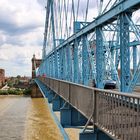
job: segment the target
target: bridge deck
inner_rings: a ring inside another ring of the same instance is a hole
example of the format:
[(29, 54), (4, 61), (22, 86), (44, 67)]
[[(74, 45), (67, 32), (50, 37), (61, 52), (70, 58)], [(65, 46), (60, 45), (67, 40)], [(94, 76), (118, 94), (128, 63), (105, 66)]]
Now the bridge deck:
[(139, 140), (140, 138), (140, 116), (139, 118), (140, 110), (140, 96), (136, 95), (125, 94), (121, 94), (118, 92), (107, 90), (101, 90), (84, 86), (60, 80), (49, 78), (40, 78), (40, 82), (41, 81), (58, 95), (62, 98), (82, 114), (89, 120), (94, 123), (94, 125), (111, 137), (113, 139), (120, 139), (127, 140), (132, 139)]

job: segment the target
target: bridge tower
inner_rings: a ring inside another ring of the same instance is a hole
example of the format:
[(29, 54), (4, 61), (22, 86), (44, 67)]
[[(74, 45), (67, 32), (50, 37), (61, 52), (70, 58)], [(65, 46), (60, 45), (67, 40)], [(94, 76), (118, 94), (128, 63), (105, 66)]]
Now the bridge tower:
[[(35, 79), (36, 77), (36, 68), (40, 66), (42, 59), (36, 59), (35, 55), (34, 53), (32, 60), (31, 59), (32, 63), (32, 79)], [(42, 94), (39, 89), (37, 85), (35, 85), (37, 84), (33, 82), (31, 86), (31, 91), (32, 89), (31, 96), (33, 98), (38, 98), (43, 97)]]
[(32, 60), (31, 59), (32, 63), (32, 79), (36, 78), (36, 69), (40, 66), (42, 59), (36, 59), (35, 55), (34, 53)]

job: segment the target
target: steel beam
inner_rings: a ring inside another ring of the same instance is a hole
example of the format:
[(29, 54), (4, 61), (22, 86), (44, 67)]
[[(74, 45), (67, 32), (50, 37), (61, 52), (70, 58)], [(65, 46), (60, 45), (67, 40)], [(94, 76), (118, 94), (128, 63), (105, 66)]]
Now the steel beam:
[(74, 71), (74, 82), (77, 83), (79, 82), (79, 72), (78, 74), (79, 70), (78, 55), (78, 42), (79, 41), (75, 40), (74, 46), (73, 50), (74, 48), (74, 59), (73, 63)]
[(82, 42), (83, 42), (82, 45), (82, 80), (83, 84), (88, 86), (89, 82), (89, 64), (88, 49), (88, 44), (87, 35), (84, 35), (82, 39), (83, 39)]
[[(77, 37), (74, 41), (74, 47), (73, 45), (74, 55), (73, 53), (74, 57), (73, 63), (74, 71), (74, 81), (75, 83), (79, 83), (79, 62), (78, 64), (79, 61), (78, 56), (78, 52), (79, 40)], [(73, 32), (75, 33), (79, 31), (81, 27), (80, 24), (80, 22), (74, 22), (74, 26), (73, 24), (74, 27)]]
[(133, 46), (133, 74), (136, 70), (137, 66), (137, 46)]
[[(114, 31), (118, 32), (119, 31), (118, 26), (119, 28), (119, 24), (111, 23), (103, 27), (103, 31), (109, 31), (107, 32), (111, 31), (114, 32)], [(134, 33), (134, 30), (131, 28), (130, 27), (129, 31)], [(140, 28), (140, 25), (134, 25), (138, 28)]]
[(69, 44), (66, 48), (67, 64), (66, 63), (67, 67), (67, 79), (68, 81), (72, 81), (72, 76), (71, 78), (72, 73), (71, 72), (72, 68), (72, 64), (71, 51), (71, 47), (69, 47)]
[[(99, 26), (108, 24), (112, 22), (117, 19), (118, 15), (122, 13), (122, 12), (129, 11), (133, 10), (133, 11), (137, 10), (140, 6), (140, 0), (132, 0), (134, 1), (128, 0), (123, 0), (123, 1), (119, 3), (119, 4), (115, 6), (104, 14), (98, 17), (88, 25), (84, 28), (83, 28), (78, 32), (70, 37), (66, 40), (60, 45), (57, 47), (58, 49), (68, 44), (68, 43), (75, 42), (73, 41), (77, 38), (80, 38), (82, 35), (93, 32), (95, 29), (95, 28)], [(48, 56), (54, 51), (50, 52), (47, 56)]]
[(63, 51), (63, 55), (62, 53), (63, 61), (63, 79), (66, 80), (67, 71), (67, 67), (66, 58), (67, 60), (66, 55), (66, 48), (64, 46)]
[(103, 85), (104, 77), (104, 70), (105, 72), (104, 61), (105, 61), (104, 52), (103, 40), (102, 27), (98, 27), (97, 29), (96, 27), (96, 83), (97, 81), (96, 86), (98, 88), (104, 88), (104, 83)]
[(59, 66), (60, 64), (60, 79), (63, 79), (63, 49), (62, 47), (59, 51), (59, 55), (60, 57), (59, 60), (60, 58), (59, 64), (60, 62)]
[(123, 92), (127, 92), (127, 89), (129, 85), (130, 79), (130, 55), (129, 40), (129, 23), (126, 17), (126, 14), (129, 16), (130, 16), (130, 13), (123, 13), (120, 16), (120, 52), (121, 68), (121, 86), (120, 90)]

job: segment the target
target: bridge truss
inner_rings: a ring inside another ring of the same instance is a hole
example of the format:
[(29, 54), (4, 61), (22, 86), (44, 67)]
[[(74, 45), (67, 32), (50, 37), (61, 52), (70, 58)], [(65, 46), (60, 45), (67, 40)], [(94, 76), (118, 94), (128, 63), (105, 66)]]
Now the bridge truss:
[(139, 15), (140, 11), (140, 0), (98, 0), (94, 2), (93, 0), (48, 0), (46, 8), (46, 15), (45, 28), (42, 58), (43, 60), (38, 70), (37, 75), (45, 75), (53, 78), (60, 79), (89, 86), (95, 83), (97, 88), (104, 88), (105, 81), (110, 80), (116, 81), (119, 91), (126, 92), (132, 92), (139, 82), (140, 74), (140, 58), (139, 54), (140, 36), (140, 25), (139, 27), (140, 17)]

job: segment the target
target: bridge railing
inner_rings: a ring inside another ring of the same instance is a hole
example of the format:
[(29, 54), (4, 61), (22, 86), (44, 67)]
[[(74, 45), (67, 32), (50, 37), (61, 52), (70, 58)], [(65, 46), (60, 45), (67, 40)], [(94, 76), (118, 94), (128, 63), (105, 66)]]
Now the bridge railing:
[(96, 89), (97, 88), (88, 87), (81, 85), (61, 80), (50, 78), (40, 78), (41, 81), (57, 94), (63, 98), (64, 100), (70, 104), (80, 112), (81, 112), (88, 120), (92, 114), (94, 118), (90, 121), (93, 121), (95, 126), (96, 126), (114, 139), (131, 140), (139, 140), (140, 138), (140, 96), (136, 95), (121, 93), (115, 91)]
[(72, 84), (74, 83), (63, 81), (64, 80), (60, 80), (49, 78), (41, 78), (40, 80), (44, 83), (51, 89), (60, 96), (67, 102), (70, 104), (80, 112), (87, 118), (88, 118), (93, 114), (94, 106), (94, 98), (93, 89), (86, 86), (81, 85), (77, 84)]
[(101, 129), (106, 131), (106, 132), (111, 134), (114, 137), (118, 139), (129, 140), (139, 140), (140, 138), (140, 96), (133, 96), (129, 94), (121, 94), (116, 92), (108, 91), (104, 91), (96, 90), (96, 126), (97, 126)]

